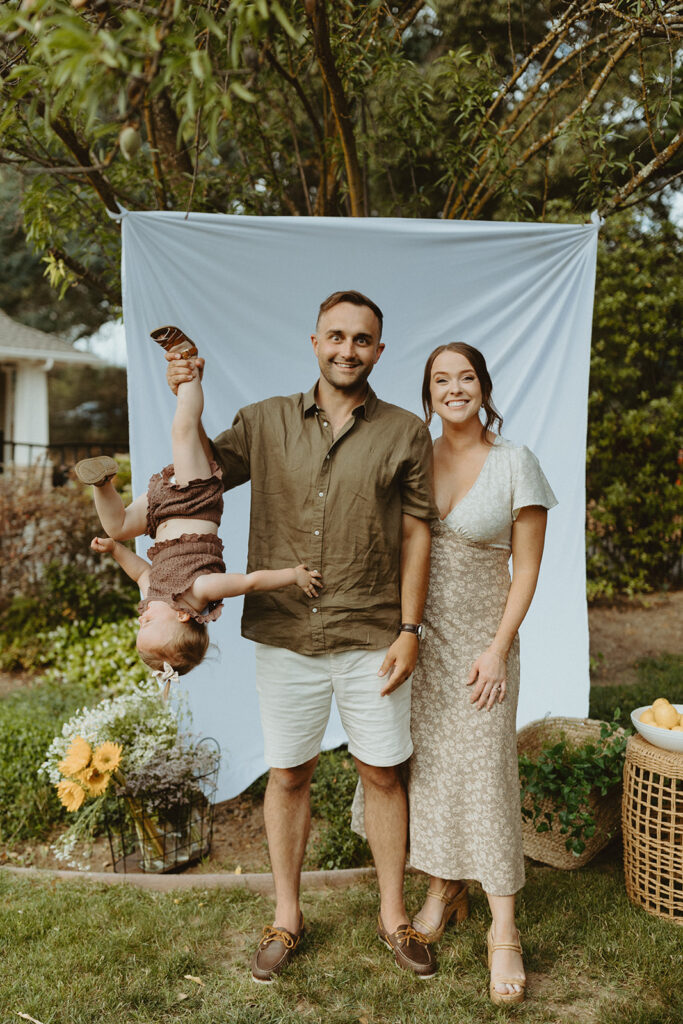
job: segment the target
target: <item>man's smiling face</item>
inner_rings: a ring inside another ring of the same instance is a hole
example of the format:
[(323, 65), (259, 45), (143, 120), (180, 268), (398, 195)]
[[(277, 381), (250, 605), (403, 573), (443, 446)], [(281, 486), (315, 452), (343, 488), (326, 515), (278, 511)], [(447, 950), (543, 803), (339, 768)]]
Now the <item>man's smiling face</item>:
[(356, 392), (362, 388), (385, 347), (380, 341), (380, 324), (374, 312), (368, 306), (359, 306), (349, 302), (341, 302), (321, 314), (312, 342), (323, 378), (334, 390)]

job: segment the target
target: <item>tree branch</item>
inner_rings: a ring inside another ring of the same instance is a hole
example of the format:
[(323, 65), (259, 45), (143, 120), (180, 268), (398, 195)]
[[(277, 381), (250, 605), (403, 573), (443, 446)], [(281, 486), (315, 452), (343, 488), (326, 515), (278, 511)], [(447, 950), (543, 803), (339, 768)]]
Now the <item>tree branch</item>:
[[(683, 144), (683, 128), (678, 133), (666, 147), (662, 150), (625, 185), (619, 189), (599, 212), (601, 216), (605, 216), (627, 205), (635, 205), (635, 203), (626, 204), (625, 200), (629, 198), (637, 188), (650, 178), (653, 174), (669, 161)], [(661, 187), (670, 183), (683, 172), (680, 172), (667, 180)]]
[[(626, 36), (607, 62), (579, 105), (561, 121), (533, 143), (509, 169), (512, 173), (524, 166), (529, 160), (563, 133), (566, 128), (589, 108), (618, 62), (635, 43), (639, 34), (635, 31)], [(498, 190), (495, 186), (489, 188), (480, 199), (482, 185), (479, 185), (463, 210), (463, 217), (476, 218), (485, 204)], [(456, 212), (454, 208), (447, 216), (452, 218)]]
[(94, 274), (73, 257), (62, 250), (57, 248), (50, 248), (47, 253), (55, 259), (60, 261), (82, 281), (108, 300), (114, 305), (121, 305), (121, 295), (117, 292), (112, 291), (111, 287), (101, 278)]
[(307, 12), (313, 31), (315, 51), (321, 73), (328, 89), (333, 113), (343, 150), (351, 212), (351, 216), (357, 217), (363, 215), (363, 200), (362, 181), (353, 126), (349, 106), (335, 62), (330, 42), (326, 6), (326, 0), (310, 0), (307, 4)]
[[(89, 150), (78, 138), (75, 131), (62, 115), (51, 121), (51, 126), (55, 133), (65, 146), (74, 156), (78, 164), (82, 168), (94, 190), (109, 211), (116, 213), (120, 212), (115, 192), (107, 178), (97, 170), (92, 170), (92, 162)], [(44, 117), (46, 112), (44, 102), (38, 101), (38, 112)]]

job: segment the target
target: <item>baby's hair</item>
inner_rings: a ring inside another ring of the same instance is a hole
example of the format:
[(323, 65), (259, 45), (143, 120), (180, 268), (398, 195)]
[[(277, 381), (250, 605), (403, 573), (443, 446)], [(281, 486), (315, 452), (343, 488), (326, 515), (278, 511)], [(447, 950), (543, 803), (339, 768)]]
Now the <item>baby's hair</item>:
[(191, 618), (184, 622), (179, 622), (172, 638), (163, 648), (158, 650), (153, 653), (138, 651), (143, 661), (154, 671), (162, 670), (165, 662), (172, 666), (179, 676), (186, 674), (202, 662), (209, 646), (209, 640), (208, 629), (206, 625)]

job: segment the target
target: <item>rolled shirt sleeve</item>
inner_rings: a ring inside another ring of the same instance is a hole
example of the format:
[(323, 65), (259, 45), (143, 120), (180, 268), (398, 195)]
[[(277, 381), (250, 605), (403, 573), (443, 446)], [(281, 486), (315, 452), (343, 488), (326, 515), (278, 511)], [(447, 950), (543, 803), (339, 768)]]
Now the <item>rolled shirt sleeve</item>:
[(224, 490), (228, 490), (245, 482), (250, 478), (250, 443), (249, 416), (253, 406), (239, 410), (234, 419), (231, 427), (220, 434), (210, 443), (214, 458), (222, 472)]
[(402, 512), (424, 520), (431, 520), (438, 517), (438, 510), (435, 504), (433, 494), (433, 448), (432, 439), (427, 426), (419, 425), (411, 441), (401, 481), (401, 492)]

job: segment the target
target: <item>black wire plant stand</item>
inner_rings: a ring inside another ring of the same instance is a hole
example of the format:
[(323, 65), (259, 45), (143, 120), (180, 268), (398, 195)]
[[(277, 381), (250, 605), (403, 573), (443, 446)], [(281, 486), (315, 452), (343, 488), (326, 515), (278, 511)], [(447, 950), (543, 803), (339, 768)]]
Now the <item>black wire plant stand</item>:
[(126, 873), (134, 872), (163, 873), (179, 871), (207, 856), (210, 850), (213, 832), (215, 799), (220, 765), (220, 748), (216, 740), (206, 737), (200, 743), (204, 756), (204, 768), (201, 773), (191, 774), (178, 783), (158, 789), (138, 789), (131, 793), (126, 785), (119, 786), (115, 798), (107, 805), (106, 824), (114, 872)]

